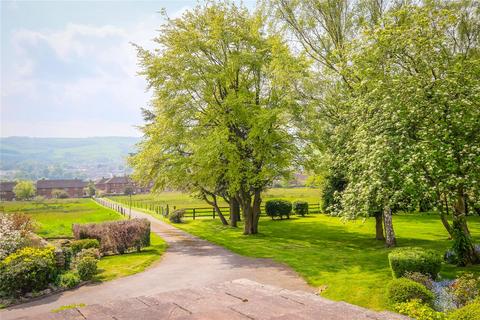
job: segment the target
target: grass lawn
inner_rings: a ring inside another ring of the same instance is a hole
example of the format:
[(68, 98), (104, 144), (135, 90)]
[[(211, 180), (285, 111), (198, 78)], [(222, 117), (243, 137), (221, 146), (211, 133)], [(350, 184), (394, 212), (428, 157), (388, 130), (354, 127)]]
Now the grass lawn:
[[(194, 198), (187, 194), (179, 192), (162, 192), (160, 193), (136, 195), (132, 196), (132, 201), (140, 202), (144, 204), (153, 204), (165, 206), (167, 204), (172, 207), (175, 206), (178, 208), (205, 207), (210, 207), (204, 200)], [(268, 190), (262, 194), (262, 201), (264, 202), (270, 199), (279, 198), (289, 200), (291, 201), (300, 200), (308, 201), (309, 203), (316, 204), (320, 202), (321, 193), (320, 189), (310, 188), (274, 188)], [(129, 196), (116, 196), (111, 198), (112, 200), (129, 204)], [(220, 206), (227, 206), (227, 204), (221, 199), (219, 199)]]
[(151, 233), (151, 246), (144, 248), (138, 253), (136, 252), (120, 255), (102, 257), (98, 264), (98, 272), (94, 279), (97, 281), (106, 281), (130, 275), (141, 272), (158, 260), (165, 251), (167, 247), (166, 242), (156, 234)]
[(72, 224), (77, 223), (94, 223), (106, 221), (110, 221), (123, 219), (122, 215), (110, 209), (101, 206), (91, 199), (66, 199), (62, 200), (47, 200), (41, 204), (36, 204), (31, 201), (2, 202), (0, 205), (6, 212), (22, 212), (31, 216), (35, 221), (37, 228), (36, 233), (45, 238), (49, 238), (72, 237)]
[[(392, 278), (387, 259), (388, 251), (381, 242), (374, 239), (374, 220), (342, 222), (339, 218), (322, 215), (316, 215), (303, 218), (293, 218), (289, 220), (273, 221), (267, 218), (262, 218), (259, 225), (260, 234), (253, 236), (243, 236), (241, 227), (237, 229), (221, 226), (218, 220), (199, 219), (194, 221), (190, 220), (176, 226), (188, 232), (223, 246), (242, 255), (272, 259), (289, 265), (307, 280), (312, 286), (319, 287), (326, 286), (323, 296), (335, 300), (341, 300), (358, 305), (378, 310), (387, 308), (385, 297), (385, 286)], [(437, 215), (406, 214), (394, 216), (394, 224), (398, 239), (398, 246), (416, 246), (435, 249), (441, 254), (452, 245)], [(453, 277), (457, 272), (470, 271), (480, 274), (480, 266), (465, 268), (458, 268), (448, 265), (444, 265), (440, 274), (444, 277)], [(480, 241), (480, 217), (470, 217), (469, 222), (470, 229), (476, 241)]]

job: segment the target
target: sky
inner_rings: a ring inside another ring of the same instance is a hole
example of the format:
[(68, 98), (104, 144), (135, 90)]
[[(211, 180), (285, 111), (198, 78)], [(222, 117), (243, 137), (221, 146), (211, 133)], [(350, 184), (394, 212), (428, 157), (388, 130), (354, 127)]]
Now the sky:
[[(164, 7), (170, 17), (179, 17), (184, 11), (194, 7), (198, 2), (193, 0), (147, 1), (12, 1), (0, 0), (1, 20), (1, 57), (0, 85), (1, 91), (0, 136), (69, 137), (113, 136), (141, 136), (138, 126), (142, 124), (140, 107), (147, 107), (151, 94), (146, 89), (146, 81), (139, 76), (135, 50), (132, 42), (150, 50), (156, 47), (152, 40), (163, 21), (159, 11)], [(243, 1), (248, 7), (253, 8), (255, 1)]]

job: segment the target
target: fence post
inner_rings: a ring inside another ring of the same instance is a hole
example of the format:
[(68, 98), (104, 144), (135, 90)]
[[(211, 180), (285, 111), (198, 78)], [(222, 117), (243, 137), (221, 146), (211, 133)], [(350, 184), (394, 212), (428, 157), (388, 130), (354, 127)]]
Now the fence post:
[(195, 213), (195, 208), (193, 208), (193, 220), (195, 220), (195, 215), (196, 211)]

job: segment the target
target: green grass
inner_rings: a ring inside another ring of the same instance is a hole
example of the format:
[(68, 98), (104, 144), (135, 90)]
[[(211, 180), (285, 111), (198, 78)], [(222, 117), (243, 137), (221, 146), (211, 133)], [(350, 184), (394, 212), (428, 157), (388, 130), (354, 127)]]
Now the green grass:
[[(192, 197), (187, 194), (179, 192), (162, 192), (160, 193), (136, 195), (132, 196), (132, 201), (144, 204), (152, 204), (164, 206), (168, 204), (171, 207), (175, 206), (178, 208), (205, 207), (209, 207), (209, 205), (203, 200)], [(299, 200), (303, 200), (313, 204), (316, 204), (320, 202), (321, 191), (319, 189), (311, 188), (274, 188), (268, 190), (262, 194), (262, 199), (264, 202), (270, 199), (280, 198), (292, 201)], [(129, 200), (129, 196), (116, 196), (111, 198), (112, 200), (128, 204)], [(221, 199), (219, 199), (219, 205), (224, 206), (228, 205)]]
[(137, 252), (120, 255), (102, 257), (98, 264), (98, 272), (94, 279), (97, 281), (106, 281), (130, 275), (141, 272), (150, 266), (156, 261), (159, 260), (167, 248), (166, 242), (156, 234), (151, 233), (151, 246), (142, 249), (141, 252)]
[(22, 212), (31, 216), (36, 225), (36, 233), (45, 238), (51, 238), (72, 237), (72, 224), (77, 223), (94, 223), (124, 219), (122, 215), (110, 209), (102, 207), (91, 199), (66, 199), (64, 200), (48, 200), (41, 204), (36, 204), (31, 201), (2, 202), (0, 205), (4, 208), (5, 212)]
[[(253, 236), (242, 236), (242, 228), (234, 229), (220, 225), (218, 220), (189, 220), (176, 226), (188, 232), (223, 246), (242, 255), (272, 259), (287, 264), (295, 270), (313, 286), (326, 288), (322, 295), (333, 300), (340, 300), (377, 310), (386, 309), (385, 286), (392, 278), (387, 259), (388, 251), (381, 242), (374, 239), (374, 220), (342, 222), (339, 218), (322, 215), (316, 215), (303, 218), (296, 218), (276, 222), (262, 217), (259, 228), (260, 234)], [(418, 246), (437, 250), (441, 254), (452, 245), (437, 215), (406, 214), (395, 216), (394, 221), (399, 246)], [(458, 272), (469, 271), (480, 274), (480, 266), (461, 268), (444, 264), (440, 276), (452, 278)], [(476, 241), (480, 241), (480, 217), (470, 217), (469, 222), (470, 229)]]

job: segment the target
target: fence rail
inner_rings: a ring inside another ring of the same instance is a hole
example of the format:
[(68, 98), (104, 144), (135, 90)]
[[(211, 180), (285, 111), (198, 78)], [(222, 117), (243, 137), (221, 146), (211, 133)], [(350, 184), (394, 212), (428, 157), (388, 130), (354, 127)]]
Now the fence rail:
[[(109, 198), (110, 202), (101, 198), (97, 198), (98, 202), (123, 214), (128, 214), (130, 205), (132, 208), (144, 210), (165, 216), (170, 212), (177, 209), (177, 206), (174, 206), (166, 204), (156, 204), (150, 200), (140, 201), (142, 200), (116, 199)], [(213, 207), (179, 207), (178, 209), (185, 210), (184, 218), (190, 218), (194, 220), (198, 218), (210, 218), (214, 219), (217, 217), (217, 213)], [(309, 214), (318, 214), (322, 213), (320, 203), (309, 203)], [(224, 216), (229, 214), (229, 206), (221, 206), (219, 209)], [(265, 216), (265, 205), (261, 205), (261, 214)]]

